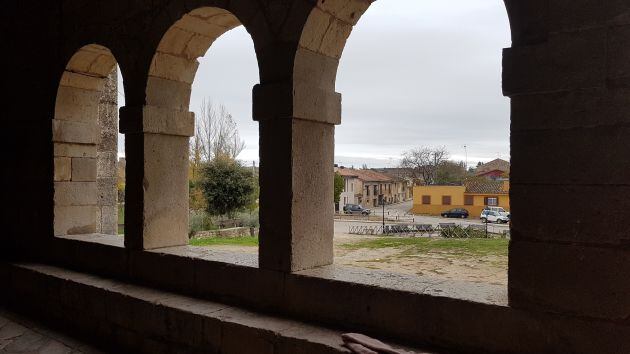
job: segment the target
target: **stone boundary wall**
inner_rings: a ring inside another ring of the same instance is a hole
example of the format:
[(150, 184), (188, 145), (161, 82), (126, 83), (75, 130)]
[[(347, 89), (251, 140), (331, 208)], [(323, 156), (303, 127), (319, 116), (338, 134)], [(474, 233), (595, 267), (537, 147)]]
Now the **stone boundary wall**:
[(231, 238), (246, 237), (250, 236), (253, 237), (258, 234), (260, 228), (248, 227), (237, 227), (235, 228), (231, 228), (218, 230), (202, 231), (197, 232), (193, 235), (192, 239), (217, 238)]

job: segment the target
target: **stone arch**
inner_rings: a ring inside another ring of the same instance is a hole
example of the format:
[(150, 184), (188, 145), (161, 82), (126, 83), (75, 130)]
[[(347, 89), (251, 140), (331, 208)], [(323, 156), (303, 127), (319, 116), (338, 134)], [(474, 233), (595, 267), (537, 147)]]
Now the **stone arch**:
[(128, 247), (136, 249), (150, 249), (188, 244), (188, 170), (189, 138), (194, 135), (194, 115), (189, 109), (192, 85), (199, 65), (197, 58), (202, 57), (218, 37), (242, 23), (231, 11), (216, 7), (205, 6), (197, 8), (185, 14), (168, 28), (158, 44), (149, 68), (145, 93), (145, 104), (141, 107), (125, 107), (121, 112), (121, 128), (132, 141), (139, 136), (139, 142), (131, 145), (141, 144), (142, 153), (129, 151), (127, 161), (129, 184), (134, 190), (127, 194), (136, 197), (135, 205), (125, 209), (135, 212), (125, 219), (143, 221), (126, 229)]
[[(55, 236), (96, 233), (117, 233), (115, 168), (109, 164), (116, 161), (117, 141), (116, 130), (110, 133), (112, 141), (102, 142), (102, 131), (99, 119), (106, 115), (116, 121), (116, 60), (108, 48), (95, 44), (90, 44), (82, 47), (71, 57), (61, 77), (57, 93), (52, 125), (54, 150), (54, 232)], [(102, 169), (110, 169), (113, 174), (109, 180), (107, 173), (98, 171), (97, 165), (102, 165)], [(105, 145), (113, 147), (113, 151), (103, 151)]]
[(293, 99), (294, 113), (296, 117), (312, 120), (324, 121), (329, 123), (340, 124), (341, 120), (341, 95), (335, 93), (335, 83), (338, 65), (344, 48), (353, 28), (374, 0), (319, 0), (310, 13), (300, 37), (299, 43), (294, 62), (293, 85), (294, 94)]
[(191, 86), (199, 64), (197, 58), (202, 57), (218, 37), (230, 30), (241, 25), (239, 19), (229, 11), (216, 7), (201, 7), (186, 14), (169, 28), (162, 38), (153, 57), (149, 71), (146, 93), (146, 105), (179, 110), (188, 110)]

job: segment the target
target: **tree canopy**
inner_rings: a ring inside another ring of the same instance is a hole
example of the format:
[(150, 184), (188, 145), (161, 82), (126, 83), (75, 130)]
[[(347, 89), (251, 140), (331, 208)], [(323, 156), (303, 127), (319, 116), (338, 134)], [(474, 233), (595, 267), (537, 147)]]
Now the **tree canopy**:
[(236, 161), (227, 157), (217, 157), (207, 163), (203, 170), (203, 177), (201, 183), (203, 194), (207, 202), (206, 207), (207, 212), (212, 215), (226, 215), (231, 218), (238, 211), (252, 204), (254, 200), (256, 190), (255, 179), (251, 170), (241, 165)]

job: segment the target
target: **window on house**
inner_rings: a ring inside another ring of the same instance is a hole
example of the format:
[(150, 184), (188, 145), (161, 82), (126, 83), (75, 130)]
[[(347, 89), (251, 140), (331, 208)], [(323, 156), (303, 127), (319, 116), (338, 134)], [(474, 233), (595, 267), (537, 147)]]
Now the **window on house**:
[(490, 206), (498, 206), (498, 197), (486, 197), (485, 200), (485, 205)]
[(467, 205), (473, 205), (474, 203), (474, 196), (469, 195), (465, 195), (464, 198), (464, 204)]
[(431, 203), (431, 196), (427, 195), (423, 195), (422, 198), (422, 204), (425, 205), (430, 205)]
[(442, 196), (442, 205), (451, 205), (451, 196)]

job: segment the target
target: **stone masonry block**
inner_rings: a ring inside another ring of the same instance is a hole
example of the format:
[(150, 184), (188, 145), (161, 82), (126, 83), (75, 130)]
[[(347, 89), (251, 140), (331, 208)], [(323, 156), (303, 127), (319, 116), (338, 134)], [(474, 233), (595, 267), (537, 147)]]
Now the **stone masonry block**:
[(316, 6), (324, 11), (330, 13), (340, 20), (352, 25), (356, 25), (361, 16), (368, 9), (372, 2), (371, 0), (318, 0)]
[(153, 106), (143, 106), (143, 132), (148, 133), (162, 134), (189, 137), (194, 135), (195, 123), (194, 113), (186, 111), (179, 111)]
[(323, 11), (319, 8), (315, 7), (310, 13), (307, 24), (300, 38), (300, 46), (314, 52), (319, 52), (321, 41), (325, 34), (328, 27), (333, 19), (332, 15)]
[(337, 93), (333, 91), (329, 91), (310, 86), (308, 83), (304, 84), (301, 82), (294, 82), (293, 106), (294, 112), (293, 114), (295, 118), (331, 124), (341, 124), (341, 94)]
[(630, 118), (627, 113), (627, 108), (630, 104), (630, 89), (624, 88), (593, 88), (528, 95), (521, 95), (512, 97), (511, 102), (512, 107), (511, 120), (512, 131), (535, 129), (565, 129), (603, 125), (625, 124), (630, 123)]
[(556, 0), (548, 2), (548, 7), (546, 10), (549, 14), (548, 16), (549, 30), (554, 32), (563, 31), (579, 30), (604, 24), (611, 25), (621, 25), (630, 23), (630, 6), (626, 1), (620, 0), (614, 0), (603, 3), (596, 0)]
[(630, 161), (627, 157), (630, 153), (630, 144), (627, 143), (630, 138), (630, 128), (622, 126), (613, 128), (605, 126), (564, 130), (529, 131), (513, 132), (511, 138), (512, 154), (511, 181), (516, 183), (559, 184), (627, 184), (630, 179)]
[(577, 244), (619, 246), (630, 244), (630, 236), (627, 231), (625, 220), (630, 218), (630, 186), (610, 185), (597, 186), (593, 185), (523, 185), (516, 183), (512, 183), (510, 188), (511, 200), (510, 205), (512, 214), (511, 231), (512, 240), (525, 240), (549, 242), (561, 242)]
[(54, 200), (56, 206), (93, 206), (97, 204), (97, 186), (96, 182), (55, 182), (55, 193)]
[[(607, 52), (607, 81), (609, 86), (619, 86), (629, 88), (630, 86), (630, 62), (628, 58), (630, 55), (630, 25), (620, 26), (611, 27), (608, 33)], [(630, 6), (628, 9), (628, 16), (630, 19)]]
[(199, 64), (197, 60), (172, 55), (164, 53), (157, 52), (153, 59), (150, 71), (150, 76), (186, 83), (190, 85), (192, 83)]
[(68, 71), (66, 70), (62, 76), (60, 86), (73, 87), (93, 91), (99, 91), (102, 87), (104, 83), (105, 79), (100, 77), (93, 76), (82, 73)]
[(114, 178), (99, 178), (97, 183), (98, 185), (98, 206), (116, 206), (118, 201), (117, 198), (117, 186), (116, 184), (117, 180), (114, 176)]
[(55, 215), (54, 226), (54, 232), (56, 236), (62, 235), (87, 234), (96, 232), (97, 216), (97, 207), (93, 206), (55, 206), (54, 211)]
[(339, 61), (333, 58), (312, 51), (299, 48), (297, 51), (295, 60), (294, 77), (293, 75), (294, 82), (300, 82), (309, 83), (309, 85), (323, 89), (334, 93), (337, 70), (337, 68)]
[(606, 44), (607, 34), (606, 29), (597, 28), (578, 32), (554, 34), (547, 42), (535, 45), (504, 49), (503, 70), (503, 89), (506, 96), (547, 91), (578, 89), (583, 88), (604, 87), (606, 83)]
[(96, 122), (98, 115), (98, 109), (100, 93), (99, 91), (88, 90), (65, 86), (60, 86), (58, 90), (55, 111), (55, 119), (82, 122)]
[[(167, 107), (171, 109), (182, 111), (187, 111), (190, 100), (191, 90), (191, 85), (188, 83), (170, 80), (152, 76), (150, 76), (147, 81), (146, 100), (146, 105), (161, 107)], [(123, 110), (121, 107), (121, 132), (124, 133), (122, 120), (123, 118)], [(142, 119), (140, 116), (136, 119)]]
[(91, 182), (96, 181), (97, 174), (96, 163), (96, 159), (92, 158), (72, 158), (72, 181), (79, 182)]
[(74, 144), (58, 143), (54, 143), (54, 156), (73, 157), (96, 157), (96, 153), (97, 147), (93, 144)]
[(54, 181), (68, 181), (72, 178), (71, 158), (63, 157), (54, 157)]
[(626, 320), (630, 315), (630, 285), (627, 281), (627, 275), (630, 271), (630, 255), (627, 250), (601, 247), (592, 247), (536, 242), (512, 241), (510, 245), (509, 290), (511, 307), (523, 309), (532, 309), (613, 320)]
[(88, 123), (58, 120), (54, 119), (52, 122), (53, 126), (53, 142), (68, 143), (91, 144), (98, 144), (100, 139), (99, 130), (96, 121), (92, 123)]

